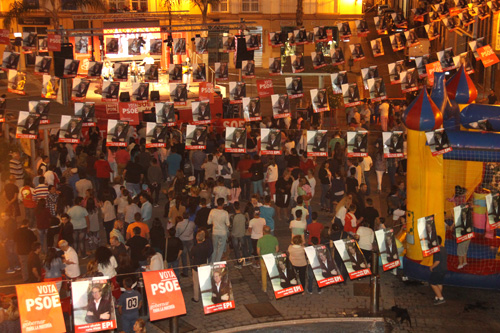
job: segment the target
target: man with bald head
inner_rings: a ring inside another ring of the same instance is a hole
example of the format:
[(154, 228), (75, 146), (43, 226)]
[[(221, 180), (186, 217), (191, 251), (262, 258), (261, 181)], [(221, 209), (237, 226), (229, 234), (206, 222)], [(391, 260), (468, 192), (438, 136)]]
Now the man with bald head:
[(76, 252), (73, 248), (69, 246), (68, 242), (65, 240), (60, 240), (58, 243), (58, 247), (64, 252), (63, 261), (65, 265), (65, 273), (67, 277), (71, 279), (75, 279), (79, 277), (81, 273), (80, 274), (79, 260), (78, 256)]

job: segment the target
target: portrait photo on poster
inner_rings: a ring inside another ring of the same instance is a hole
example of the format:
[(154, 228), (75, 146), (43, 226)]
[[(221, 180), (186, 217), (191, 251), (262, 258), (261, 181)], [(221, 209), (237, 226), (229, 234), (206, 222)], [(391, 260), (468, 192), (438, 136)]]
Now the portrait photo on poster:
[(237, 103), (242, 103), (242, 98), (247, 96), (246, 95), (246, 83), (244, 82), (229, 82), (230, 98), (230, 103), (234, 104)]
[(50, 71), (52, 61), (52, 57), (48, 56), (36, 56), (35, 63), (34, 73), (39, 75), (48, 74)]
[(75, 37), (75, 43), (74, 50), (75, 48), (75, 53), (80, 54), (87, 54), (89, 51), (89, 37)]
[(253, 60), (243, 60), (242, 63), (242, 78), (255, 78), (255, 61)]
[(222, 37), (223, 47), (223, 51), (224, 53), (235, 52), (236, 47), (235, 46), (235, 37), (232, 35), (228, 35), (230, 36), (224, 36)]
[(384, 155), (385, 158), (389, 158), (404, 157), (404, 133), (401, 131), (396, 131), (392, 132), (383, 132), (382, 135), (383, 139)]
[(146, 148), (166, 147), (166, 142), (167, 128), (164, 124), (160, 124), (153, 122), (147, 122), (146, 129)]
[(198, 267), (198, 275), (202, 301), (205, 315), (207, 314), (232, 309), (234, 308), (234, 299), (231, 281), (230, 281), (226, 262), (217, 262), (212, 264)]
[(57, 77), (48, 75), (44, 75), (43, 77), (42, 84), (42, 88), (41, 97), (43, 98), (52, 99), (56, 99), (59, 89), (59, 80), (61, 80)]
[(485, 196), (487, 210), (488, 214), (488, 220), (491, 229), (498, 228), (500, 227), (500, 196), (497, 194), (493, 195), (490, 193)]
[(327, 93), (326, 89), (322, 88), (324, 89), (311, 89), (310, 92), (313, 109), (314, 114), (315, 113), (324, 112), (329, 110), (329, 106), (327, 97)]
[(417, 228), (421, 247), (424, 258), (433, 254), (440, 251), (440, 243), (439, 245), (436, 232), (436, 228), (434, 219), (434, 215), (425, 217), (419, 218), (417, 222)]
[(368, 275), (372, 274), (365, 259), (357, 243), (354, 239), (341, 239), (334, 242), (335, 247), (340, 255), (344, 264), (349, 275), (350, 279), (354, 279)]
[(39, 117), (35, 114), (24, 111), (20, 111), (19, 113), (16, 132), (16, 138), (21, 138), (36, 139), (38, 136), (38, 132), (40, 121)]
[(281, 133), (279, 129), (261, 128), (261, 154), (266, 155), (282, 155), (281, 146)]
[(242, 153), (246, 152), (247, 136), (246, 129), (244, 128), (226, 127), (225, 132), (225, 151), (227, 152)]
[(347, 72), (345, 71), (339, 71), (339, 72), (331, 74), (330, 75), (331, 82), (332, 86), (332, 90), (334, 94), (342, 94), (342, 85), (348, 83)]
[(416, 68), (420, 79), (421, 78), (427, 77), (426, 65), (430, 63), (430, 61), (429, 54), (426, 54), (420, 57), (416, 57), (415, 60)]
[(194, 65), (193, 76), (193, 81), (196, 82), (205, 82), (206, 80), (206, 67), (204, 63), (198, 63)]
[(80, 60), (66, 59), (65, 60), (64, 64), (63, 77), (75, 77), (77, 74), (80, 63)]
[(28, 106), (29, 104), (29, 112), (38, 116), (40, 120), (40, 124), (49, 124), (50, 122), (49, 118), (48, 117), (50, 109), (50, 101), (41, 100), (39, 101), (29, 101)]
[(339, 269), (333, 258), (332, 254), (327, 246), (322, 244), (318, 245), (309, 246), (304, 249), (308, 258), (310, 266), (312, 270), (317, 283), (320, 288), (326, 286), (333, 284), (339, 283), (344, 281)]
[(389, 63), (388, 66), (391, 84), (397, 84), (401, 83), (401, 75), (405, 70), (404, 61), (400, 60), (402, 61), (397, 61), (394, 63)]
[(162, 55), (163, 43), (162, 39), (160, 39), (154, 38), (150, 40), (150, 47), (149, 51), (150, 55)]
[(93, 102), (87, 102), (85, 103), (75, 103), (74, 106), (75, 116), (76, 116), (82, 119), (83, 126), (86, 126), (86, 124), (92, 124), (92, 125), (96, 123), (95, 112), (95, 103)]
[(330, 55), (332, 63), (332, 65), (340, 65), (345, 63), (345, 57), (342, 48), (338, 47), (334, 47), (330, 48)]
[(160, 103), (155, 103), (156, 121), (157, 123), (161, 123), (166, 124), (171, 127), (175, 122), (176, 120), (175, 107), (173, 102), (162, 102)]
[(108, 119), (107, 136), (106, 146), (123, 146), (123, 147), (127, 146), (127, 141), (129, 129), (129, 125), (127, 121), (124, 121), (112, 119)]
[(20, 58), (20, 53), (5, 51), (3, 52), (2, 65), (2, 69), (13, 70), (17, 70), (18, 65)]
[(212, 118), (211, 115), (210, 104), (208, 100), (205, 100), (201, 101), (191, 102), (193, 124), (195, 125), (208, 124), (210, 123)]
[(378, 248), (384, 271), (390, 270), (400, 266), (400, 262), (398, 249), (396, 241), (394, 234), (393, 229), (382, 229), (375, 231), (376, 244)]
[(82, 122), (80, 117), (74, 116), (62, 115), (61, 118), (59, 136), (59, 142), (68, 143), (80, 143), (81, 130), (82, 126)]
[(292, 68), (292, 72), (295, 73), (303, 72), (305, 68), (304, 60), (303, 56), (299, 54), (300, 55), (293, 55), (291, 56)]
[(72, 95), (72, 99), (75, 100), (84, 100), (86, 97), (90, 84), (90, 80), (78, 77), (75, 77), (73, 80)]
[(315, 130), (309, 131), (308, 129), (307, 134), (307, 148), (306, 148), (308, 156), (327, 156), (328, 152), (327, 131), (325, 130)]
[(262, 117), (260, 109), (260, 98), (256, 97), (245, 97), (242, 99), (243, 111), (243, 116), (245, 120), (249, 122), (254, 121), (258, 121), (262, 120)]
[(103, 62), (97, 61), (89, 61), (87, 78), (98, 78), (101, 76), (103, 67)]
[(285, 253), (271, 254), (262, 255), (274, 292), (275, 296), (277, 299), (297, 293), (303, 292), (303, 289), (297, 276)]
[(383, 78), (371, 78), (367, 80), (367, 81), (370, 98), (373, 102), (375, 102), (383, 100), (387, 98), (387, 94), (385, 84)]
[(102, 86), (102, 91), (101, 95), (102, 97), (102, 101), (118, 101), (120, 86), (120, 82), (107, 81), (103, 81)]
[(113, 66), (113, 71), (114, 73), (113, 80), (118, 81), (126, 82), (128, 80), (128, 76), (129, 64), (125, 63), (114, 63)]
[(24, 89), (25, 89), (26, 79), (26, 73), (15, 70), (9, 70), (8, 73), (8, 92), (10, 92), (21, 95), (25, 95), (26, 93)]
[(214, 66), (215, 72), (215, 77), (217, 80), (224, 81), (228, 80), (228, 63), (226, 62), (216, 62)]
[(159, 76), (159, 69), (158, 65), (154, 64), (145, 64), (144, 68), (145, 70), (144, 74), (144, 78), (145, 82), (158, 82)]
[(149, 99), (149, 83), (147, 82), (143, 82), (139, 83), (133, 83), (132, 86), (132, 92), (133, 90), (132, 96), (133, 100), (138, 101), (144, 101)]
[(181, 83), (182, 81), (182, 65), (180, 64), (170, 64), (169, 67), (169, 82), (172, 83)]
[(356, 132), (347, 132), (347, 144), (348, 156), (357, 157), (362, 157), (367, 156), (368, 152), (367, 147), (368, 135), (367, 137), (368, 131), (358, 131)]
[(191, 125), (187, 125), (186, 130), (186, 141), (185, 148), (189, 150), (202, 149), (206, 149), (207, 133), (207, 127), (203, 126)]
[(427, 143), (430, 148), (432, 155), (434, 156), (446, 153), (452, 151), (451, 145), (446, 132), (444, 129), (437, 129), (437, 130), (424, 133), (426, 134)]
[(302, 78), (300, 77), (288, 77), (286, 78), (285, 79), (286, 89), (290, 99), (300, 98), (303, 97), (303, 87)]
[(361, 104), (360, 96), (358, 86), (356, 83), (349, 83), (345, 84), (342, 84), (342, 89), (343, 99), (345, 107), (349, 107), (358, 105), (362, 105)]
[(174, 102), (174, 105), (186, 105), (187, 97), (188, 97), (187, 92), (187, 84), (171, 83), (169, 84), (170, 90), (170, 100)]
[(282, 67), (281, 62), (281, 58), (279, 57), (271, 57), (273, 58), (269, 58), (269, 75), (281, 75), (281, 71)]
[(290, 115), (290, 106), (288, 96), (287, 94), (275, 94), (271, 96), (272, 105), (273, 109), (273, 114), (274, 118), (282, 118), (289, 117)]
[[(457, 244), (463, 242), (474, 237), (473, 231), (472, 210), (472, 206), (467, 205), (454, 206), (454, 232)], [(497, 208), (498, 211), (498, 205)]]

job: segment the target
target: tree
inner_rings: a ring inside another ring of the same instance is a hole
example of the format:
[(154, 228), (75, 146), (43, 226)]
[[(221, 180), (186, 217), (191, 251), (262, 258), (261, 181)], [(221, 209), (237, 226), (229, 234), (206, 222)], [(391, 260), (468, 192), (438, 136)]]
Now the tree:
[(206, 25), (208, 11), (209, 5), (213, 6), (219, 4), (220, 0), (191, 0), (194, 6), (199, 8), (202, 14), (202, 23)]
[(304, 13), (303, 8), (303, 0), (297, 0), (297, 6), (296, 19), (296, 23), (297, 27), (302, 27), (303, 25), (303, 17)]
[(106, 11), (106, 0), (73, 0), (69, 1), (59, 0), (39, 0), (39, 6), (35, 8), (28, 3), (21, 0), (15, 0), (10, 6), (9, 11), (5, 14), (3, 22), (5, 28), (9, 28), (14, 18), (15, 20), (26, 16), (34, 12), (43, 11), (46, 17), (50, 18), (52, 26), (56, 29), (59, 28), (60, 17), (60, 13), (66, 9), (71, 10), (80, 10), (87, 9), (97, 11)]
[(161, 4), (162, 6), (162, 7), (166, 8), (169, 14), (169, 27), (171, 27), (172, 23), (172, 9), (173, 7), (181, 4), (182, 0), (162, 0)]

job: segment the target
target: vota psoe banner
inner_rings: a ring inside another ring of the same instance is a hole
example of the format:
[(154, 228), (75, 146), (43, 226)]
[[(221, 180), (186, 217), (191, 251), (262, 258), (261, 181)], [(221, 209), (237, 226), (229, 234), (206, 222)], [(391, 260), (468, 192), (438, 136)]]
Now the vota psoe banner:
[(186, 314), (186, 311), (184, 299), (178, 280), (172, 269), (167, 270), (144, 272), (142, 272), (146, 288), (150, 316), (150, 320), (152, 321)]
[(55, 282), (45, 282), (47, 283), (24, 284), (16, 285), (16, 289), (19, 307), (19, 312), (21, 320), (21, 329), (23, 333), (30, 332), (48, 332), (53, 333), (66, 332), (66, 328), (65, 324), (58, 291)]

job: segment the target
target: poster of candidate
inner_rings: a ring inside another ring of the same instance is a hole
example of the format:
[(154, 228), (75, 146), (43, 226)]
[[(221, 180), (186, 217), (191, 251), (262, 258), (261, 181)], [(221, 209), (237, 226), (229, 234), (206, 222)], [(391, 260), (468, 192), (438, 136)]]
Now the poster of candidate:
[(384, 158), (399, 158), (404, 157), (404, 133), (401, 131), (396, 131), (392, 132), (383, 132), (383, 140)]
[(358, 131), (356, 132), (347, 132), (347, 148), (349, 157), (364, 157), (368, 156), (367, 142), (368, 142), (368, 131)]
[(128, 140), (129, 125), (128, 121), (125, 121), (113, 119), (108, 119), (107, 133), (106, 146), (125, 147), (128, 145)]
[(40, 120), (40, 124), (48, 124), (50, 123), (50, 119), (48, 117), (50, 109), (50, 101), (42, 100), (38, 101), (29, 101), (29, 112), (38, 116)]
[(327, 131), (325, 130), (311, 130), (313, 131), (307, 130), (307, 156), (328, 156), (328, 152)]
[(401, 265), (397, 246), (394, 234), (393, 229), (381, 229), (376, 231), (375, 232), (376, 242), (382, 263), (384, 271), (390, 270), (400, 266)]
[(60, 125), (59, 137), (58, 141), (64, 143), (80, 143), (81, 131), (82, 125), (81, 118), (74, 116), (62, 115)]
[(467, 205), (454, 206), (454, 228), (455, 236), (457, 243), (461, 243), (474, 237), (473, 229), (472, 212), (472, 206)]
[(146, 122), (146, 148), (151, 148), (166, 147), (166, 137), (167, 127), (163, 124), (159, 124), (155, 122)]
[(87, 102), (83, 103), (75, 103), (74, 108), (75, 112), (75, 116), (76, 116), (82, 119), (82, 126), (85, 127), (91, 127), (96, 125), (97, 121), (96, 117), (95, 116), (95, 103), (93, 102)]
[(304, 291), (298, 277), (295, 272), (285, 253), (271, 254), (273, 253), (261, 256), (266, 266), (270, 281), (273, 288), (276, 299), (302, 292)]
[(261, 128), (261, 155), (282, 155), (281, 144), (281, 133), (279, 129)]
[(330, 285), (342, 282), (344, 281), (339, 269), (336, 264), (329, 249), (326, 245), (321, 244), (319, 245), (309, 246), (304, 249), (305, 251), (314, 276), (320, 288)]
[(48, 75), (44, 75), (43, 78), (42, 82), (42, 86), (41, 97), (43, 98), (52, 99), (56, 99), (59, 89), (59, 80), (61, 80), (57, 77)]
[(348, 273), (351, 280), (372, 274), (369, 268), (365, 258), (357, 243), (355, 239), (341, 239), (333, 242), (343, 261)]
[(440, 251), (440, 245), (438, 242), (434, 218), (434, 215), (420, 218), (417, 221), (417, 226), (420, 243), (423, 255), (423, 257), (427, 257), (435, 253)]
[(190, 150), (202, 150), (206, 149), (207, 133), (207, 129), (205, 126), (187, 125), (186, 130), (186, 138), (185, 149)]
[(40, 120), (36, 114), (25, 111), (20, 111), (19, 113), (17, 126), (16, 133), (16, 138), (20, 138), (37, 139), (38, 135), (38, 131)]
[(235, 305), (232, 286), (229, 278), (227, 262), (223, 261), (224, 262), (218, 262), (208, 265), (198, 267), (198, 273), (201, 296), (205, 314), (209, 314), (227, 310), (234, 309)]
[(435, 156), (443, 154), (452, 151), (452, 148), (449, 141), (446, 131), (443, 129), (437, 129), (437, 130), (424, 133), (426, 134), (427, 143), (430, 148), (432, 155)]
[(245, 121), (249, 122), (256, 121), (261, 121), (262, 117), (260, 109), (260, 98), (256, 97), (245, 97), (242, 99), (243, 109), (243, 116), (245, 120)]
[(238, 153), (246, 153), (247, 136), (245, 128), (225, 127), (225, 152)]

